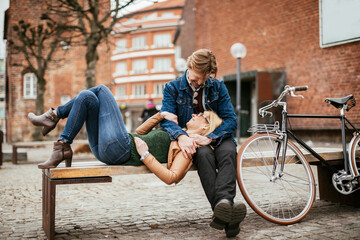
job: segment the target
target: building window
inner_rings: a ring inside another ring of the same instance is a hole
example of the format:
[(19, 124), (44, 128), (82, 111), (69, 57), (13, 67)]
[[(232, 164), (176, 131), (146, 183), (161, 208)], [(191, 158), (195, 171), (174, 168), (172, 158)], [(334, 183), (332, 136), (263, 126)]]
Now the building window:
[(24, 75), (23, 85), (24, 84), (23, 90), (24, 98), (29, 99), (36, 99), (37, 95), (37, 79), (34, 73), (28, 73)]
[(115, 93), (116, 99), (127, 99), (126, 90), (126, 86), (118, 86), (116, 87), (116, 91)]
[(115, 71), (116, 71), (114, 75), (117, 76), (121, 76), (126, 75), (128, 74), (127, 70), (127, 66), (126, 62), (122, 61), (124, 62), (120, 62), (116, 63), (116, 67)]
[(156, 83), (158, 84), (154, 84), (154, 94), (151, 96), (155, 98), (156, 97), (163, 97), (163, 92), (165, 85), (165, 83)]
[(174, 70), (171, 67), (171, 59), (169, 58), (155, 58), (154, 61), (154, 72), (170, 72)]
[(60, 98), (60, 104), (63, 105), (70, 101), (71, 99), (72, 98), (68, 95), (62, 95)]
[(132, 40), (132, 50), (135, 50), (146, 49), (146, 36), (140, 36), (138, 37), (134, 37)]
[(154, 37), (154, 48), (159, 48), (170, 47), (172, 46), (171, 41), (171, 35), (169, 34), (155, 34)]
[(124, 38), (125, 39), (121, 39), (117, 40), (115, 46), (116, 44), (116, 52), (125, 52), (127, 51), (126, 44), (126, 39)]
[(145, 84), (137, 84), (133, 85), (133, 98), (145, 98), (147, 97), (146, 92), (146, 88)]
[(138, 60), (133, 60), (132, 65), (132, 70), (131, 74), (141, 74), (148, 73), (147, 68), (147, 60), (145, 59), (136, 59)]

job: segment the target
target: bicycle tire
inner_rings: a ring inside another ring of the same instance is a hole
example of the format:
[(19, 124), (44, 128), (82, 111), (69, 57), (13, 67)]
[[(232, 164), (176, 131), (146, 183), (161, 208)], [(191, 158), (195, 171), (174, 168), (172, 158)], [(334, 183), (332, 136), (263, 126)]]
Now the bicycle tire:
[[(274, 223), (287, 225), (295, 223), (303, 219), (309, 212), (315, 200), (316, 192), (314, 176), (308, 163), (299, 148), (295, 146), (292, 142), (288, 141), (283, 176), (271, 180), (271, 175), (273, 164), (269, 164), (270, 159), (274, 160), (275, 153), (274, 146), (280, 146), (280, 156), (282, 156), (283, 142), (279, 135), (270, 133), (261, 133), (252, 136), (244, 142), (239, 151), (237, 158), (237, 177), (239, 186), (243, 196), (252, 209), (262, 217)], [(273, 161), (279, 165), (283, 158), (280, 157), (278, 161)], [(279, 174), (278, 167), (274, 173)]]
[[(360, 135), (357, 135), (351, 143), (350, 161), (352, 174), (355, 176), (359, 176), (360, 164), (360, 142)], [(360, 178), (358, 178), (358, 182), (360, 183)]]

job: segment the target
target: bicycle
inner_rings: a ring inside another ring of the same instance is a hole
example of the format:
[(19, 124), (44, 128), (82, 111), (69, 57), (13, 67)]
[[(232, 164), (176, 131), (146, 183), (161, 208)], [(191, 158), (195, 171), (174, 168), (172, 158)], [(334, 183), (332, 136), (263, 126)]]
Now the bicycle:
[[(282, 121), (274, 124), (259, 124), (252, 127), (248, 131), (257, 133), (245, 141), (239, 151), (237, 159), (237, 177), (239, 186), (243, 196), (252, 209), (262, 217), (272, 222), (280, 224), (293, 224), (303, 219), (309, 212), (315, 200), (316, 190), (315, 179), (309, 164), (298, 146), (289, 140), (289, 136), (314, 156), (332, 172), (332, 183), (336, 190), (343, 194), (349, 194), (359, 189), (360, 131), (345, 117), (344, 110), (348, 111), (356, 104), (353, 95), (342, 98), (326, 98), (326, 102), (340, 109), (340, 115), (308, 115), (288, 114), (286, 101), (282, 101), (285, 96), (290, 94), (294, 98), (302, 95), (295, 95), (295, 91), (306, 91), (309, 87), (294, 87), (286, 86), (278, 98), (271, 103), (259, 109), (259, 114), (263, 117), (273, 114), (268, 109), (278, 106), (282, 107)], [(287, 127), (288, 118), (337, 118), (341, 120), (342, 145), (344, 156), (344, 169), (337, 170), (326, 161)], [(348, 155), (346, 149), (345, 128), (349, 130), (348, 124), (352, 127), (354, 135), (349, 144)]]

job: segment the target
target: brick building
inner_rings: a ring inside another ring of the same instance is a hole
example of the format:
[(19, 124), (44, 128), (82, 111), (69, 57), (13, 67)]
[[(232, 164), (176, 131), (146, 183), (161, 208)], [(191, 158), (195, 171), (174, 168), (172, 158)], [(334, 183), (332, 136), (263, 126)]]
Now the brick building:
[[(360, 43), (358, 38), (353, 41), (344, 42), (334, 46), (321, 47), (319, 43), (321, 39), (320, 24), (321, 15), (319, 6), (326, 1), (310, 0), (301, 1), (285, 0), (264, 1), (256, 0), (243, 0), (237, 1), (225, 0), (203, 1), (195, 0), (196, 21), (196, 49), (203, 48), (211, 49), (216, 55), (219, 67), (218, 77), (222, 78), (229, 87), (235, 84), (236, 60), (231, 56), (230, 51), (232, 44), (239, 42), (244, 44), (247, 49), (247, 55), (241, 62), (241, 69), (243, 73), (242, 95), (247, 95), (246, 99), (242, 98), (242, 109), (249, 110), (249, 125), (258, 122), (257, 114), (256, 110), (262, 100), (269, 99), (279, 93), (279, 88), (285, 84), (292, 85), (309, 85), (309, 90), (303, 94), (305, 99), (287, 97), (289, 113), (328, 114), (339, 114), (338, 110), (324, 102), (325, 97), (343, 97), (349, 94), (353, 94), (355, 98), (360, 99)], [(335, 131), (340, 126), (336, 120), (304, 119), (302, 121), (291, 121), (293, 129), (314, 131), (320, 129), (328, 135)], [(360, 107), (355, 107), (346, 113), (348, 118), (360, 127)], [(340, 9), (336, 9), (331, 18), (337, 17)], [(230, 92), (234, 100), (234, 92)]]
[(156, 104), (160, 105), (163, 97), (163, 90), (165, 83), (176, 78), (176, 73), (175, 62), (177, 58), (179, 50), (174, 47), (173, 41), (177, 27), (180, 23), (181, 15), (185, 0), (169, 0), (165, 2), (159, 2), (128, 15), (115, 26), (113, 40), (115, 42), (111, 57), (112, 71), (112, 77), (114, 84), (112, 88), (118, 103), (124, 110), (125, 123), (129, 130), (134, 130), (141, 122), (139, 118), (148, 99), (153, 99)]
[[(36, 85), (36, 76), (32, 73), (23, 73), (26, 63), (22, 54), (15, 54), (8, 50), (6, 68), (7, 99), (6, 106), (6, 137), (9, 142), (24, 141), (31, 141), (34, 128), (27, 120), (27, 113), (31, 111), (35, 112)], [(78, 47), (72, 47), (67, 50), (59, 49), (53, 59), (64, 59), (58, 63), (51, 63), (45, 77), (47, 81), (44, 103), (45, 110), (63, 104), (67, 101), (75, 96), (82, 90), (86, 88), (85, 75), (86, 62), (85, 61), (85, 48), (80, 46)], [(7, 40), (16, 39), (12, 26), (22, 20), (37, 26), (40, 22), (39, 16), (46, 10), (46, 4), (41, 0), (10, 0), (10, 6), (6, 13), (5, 32), (5, 36)], [(107, 45), (103, 44), (98, 49), (99, 53), (99, 57), (96, 74), (97, 84), (111, 85), (111, 76), (110, 53), (107, 49)], [(56, 129), (43, 139), (47, 140), (56, 139), (60, 132), (63, 128), (66, 121), (61, 119)]]

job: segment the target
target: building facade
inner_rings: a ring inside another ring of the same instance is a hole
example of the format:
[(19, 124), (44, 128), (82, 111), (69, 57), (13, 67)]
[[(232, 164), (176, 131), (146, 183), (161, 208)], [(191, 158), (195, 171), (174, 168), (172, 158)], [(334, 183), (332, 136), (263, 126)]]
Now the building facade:
[(115, 27), (113, 36), (114, 46), (111, 57), (112, 75), (112, 80), (114, 84), (112, 88), (116, 99), (123, 111), (126, 125), (128, 130), (132, 131), (142, 122), (139, 118), (147, 100), (152, 99), (159, 106), (163, 97), (163, 90), (166, 83), (176, 78), (177, 72), (175, 64), (179, 54), (173, 43), (177, 27), (179, 26), (182, 11), (184, 4), (184, 0), (168, 0), (170, 1), (156, 3), (149, 7), (137, 11), (128, 15)]
[[(28, 112), (35, 112), (36, 107), (37, 85), (37, 80), (34, 73), (24, 71), (26, 64), (23, 54), (14, 52), (8, 48), (6, 59), (6, 137), (8, 142), (29, 141), (33, 140), (33, 136), (34, 128), (27, 119)], [(52, 107), (56, 108), (57, 106), (65, 103), (86, 88), (85, 71), (86, 67), (85, 56), (85, 47), (81, 46), (73, 46), (69, 49), (59, 49), (53, 58), (55, 61), (50, 63), (45, 76), (46, 82), (46, 89), (44, 99), (44, 107), (45, 111)], [(16, 34), (11, 28), (21, 20), (34, 25), (41, 23), (39, 16), (46, 11), (46, 4), (41, 0), (10, 0), (10, 7), (6, 12), (5, 33), (5, 37), (8, 41), (17, 39)], [(106, 44), (103, 44), (98, 47), (99, 59), (97, 63), (96, 84), (104, 84), (111, 87), (111, 76), (110, 53)], [(60, 120), (56, 128), (45, 137), (44, 140), (56, 140), (64, 127), (66, 120)], [(86, 137), (83, 130), (79, 137)]]
[[(250, 0), (242, 0), (238, 1), (224, 0), (205, 1), (195, 0), (196, 18), (196, 48), (207, 48), (212, 50), (217, 58), (219, 70), (218, 77), (223, 78), (226, 84), (234, 84), (237, 70), (236, 60), (231, 56), (230, 51), (232, 44), (239, 42), (245, 45), (247, 49), (247, 56), (241, 60), (241, 69), (243, 78), (242, 89), (250, 93), (243, 103), (250, 106), (242, 105), (242, 109), (254, 109), (249, 115), (258, 115), (256, 111), (264, 99), (260, 99), (259, 94), (264, 94), (269, 100), (280, 92), (285, 84), (295, 86), (308, 85), (310, 90), (302, 93), (305, 99), (287, 97), (289, 113), (326, 114), (339, 114), (339, 110), (323, 101), (328, 97), (343, 97), (353, 93), (356, 99), (360, 99), (360, 43), (359, 38), (348, 41), (341, 42), (333, 46), (324, 46), (321, 42), (324, 37), (323, 30), (325, 13), (323, 4), (327, 3), (334, 4), (347, 4), (347, 1), (329, 1), (307, 0), (303, 1), (281, 0), (270, 1)], [(323, 132), (329, 140), (329, 134), (339, 133), (340, 124), (335, 120), (315, 119), (303, 119), (299, 121), (291, 121), (291, 126), (299, 132), (316, 133)], [(359, 127), (360, 119), (360, 107), (355, 107), (346, 113), (348, 118)], [(340, 16), (340, 7), (330, 16), (330, 20)], [(249, 117), (249, 125), (256, 123), (259, 119)], [(266, 86), (267, 91), (261, 93), (259, 86)], [(344, 16), (335, 22), (348, 19)], [(262, 78), (267, 84), (258, 81)], [(350, 29), (351, 23), (344, 27)], [(355, 9), (352, 14), (357, 17)], [(340, 33), (334, 32), (336, 38)], [(263, 79), (267, 73), (267, 80)], [(329, 25), (330, 29), (335, 26)], [(356, 1), (352, 3), (359, 5)]]

